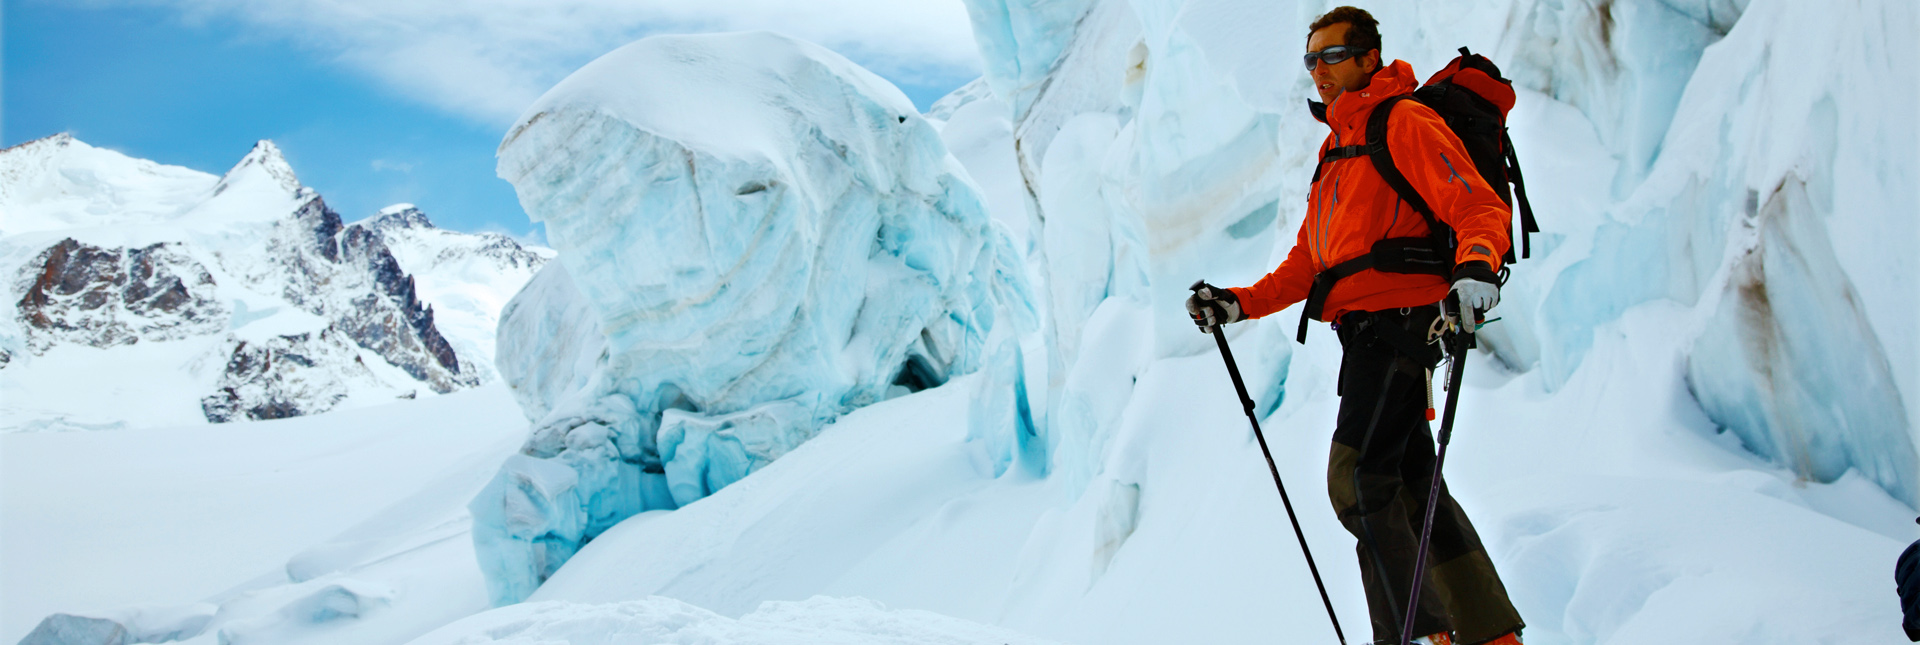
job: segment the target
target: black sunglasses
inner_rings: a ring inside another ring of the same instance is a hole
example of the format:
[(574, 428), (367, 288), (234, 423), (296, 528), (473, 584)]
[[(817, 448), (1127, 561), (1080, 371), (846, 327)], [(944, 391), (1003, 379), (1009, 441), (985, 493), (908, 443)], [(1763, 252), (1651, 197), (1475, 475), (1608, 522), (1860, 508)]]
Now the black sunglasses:
[(1337, 64), (1365, 53), (1356, 48), (1346, 45), (1330, 46), (1318, 52), (1307, 52), (1304, 57), (1305, 68), (1310, 71), (1314, 69), (1316, 59), (1330, 65)]

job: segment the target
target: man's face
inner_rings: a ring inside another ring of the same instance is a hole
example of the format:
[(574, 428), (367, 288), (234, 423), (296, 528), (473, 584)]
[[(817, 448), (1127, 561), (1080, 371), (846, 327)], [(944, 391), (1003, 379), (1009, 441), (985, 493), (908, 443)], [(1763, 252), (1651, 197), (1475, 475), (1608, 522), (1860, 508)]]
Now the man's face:
[[(1343, 92), (1359, 90), (1365, 87), (1379, 64), (1377, 52), (1370, 52), (1363, 56), (1357, 56), (1336, 64), (1329, 64), (1318, 60), (1311, 74), (1323, 103), (1330, 104)], [(1352, 28), (1351, 23), (1342, 22), (1333, 24), (1311, 33), (1308, 41), (1307, 52), (1317, 52), (1329, 47), (1345, 44), (1348, 31)]]

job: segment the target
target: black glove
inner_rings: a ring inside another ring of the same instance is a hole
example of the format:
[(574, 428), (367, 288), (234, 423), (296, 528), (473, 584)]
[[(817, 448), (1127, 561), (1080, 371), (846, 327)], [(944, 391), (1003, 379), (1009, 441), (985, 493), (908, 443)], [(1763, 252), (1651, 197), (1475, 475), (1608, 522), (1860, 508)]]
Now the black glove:
[(1896, 563), (1895, 579), (1903, 613), (1903, 628), (1910, 641), (1920, 642), (1920, 541), (1915, 541), (1899, 557)]
[(1186, 302), (1186, 307), (1195, 323), (1205, 333), (1210, 327), (1246, 320), (1236, 296), (1232, 291), (1213, 286), (1202, 281), (1190, 287), (1195, 291)]

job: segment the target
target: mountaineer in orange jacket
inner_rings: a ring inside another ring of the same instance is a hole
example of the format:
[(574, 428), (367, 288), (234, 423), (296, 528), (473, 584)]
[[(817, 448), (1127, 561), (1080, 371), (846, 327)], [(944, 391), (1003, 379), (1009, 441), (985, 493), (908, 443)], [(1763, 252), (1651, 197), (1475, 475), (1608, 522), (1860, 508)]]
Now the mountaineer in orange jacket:
[[(1329, 497), (1342, 523), (1358, 540), (1358, 552), (1376, 643), (1398, 642), (1436, 455), (1428, 418), (1431, 370), (1442, 358), (1439, 346), (1428, 342), (1428, 328), (1441, 313), (1437, 303), (1454, 291), (1467, 311), (1481, 312), (1498, 304), (1498, 270), (1508, 245), (1510, 209), (1480, 175), (1457, 137), (1431, 108), (1409, 99), (1393, 102), (1386, 137), (1393, 164), (1453, 234), (1451, 258), (1428, 242), (1434, 236), (1425, 218), (1403, 200), (1363, 153), (1328, 155), (1365, 147), (1368, 118), (1378, 104), (1419, 87), (1411, 68), (1404, 60), (1382, 66), (1377, 22), (1364, 10), (1340, 6), (1311, 24), (1305, 59), (1324, 104), (1312, 104), (1315, 115), (1330, 126), (1297, 241), (1281, 265), (1249, 288), (1200, 288), (1187, 304), (1197, 324), (1206, 327), (1269, 315), (1303, 300), (1302, 340), (1308, 317), (1333, 322), (1344, 350), (1338, 388), (1341, 399), (1328, 469)], [(1428, 643), (1516, 645), (1523, 624), (1467, 516), (1442, 485), (1433, 528), (1430, 564), (1412, 634), (1429, 634)], [(1384, 240), (1422, 242), (1426, 258), (1407, 256), (1425, 272), (1387, 272), (1368, 255)]]

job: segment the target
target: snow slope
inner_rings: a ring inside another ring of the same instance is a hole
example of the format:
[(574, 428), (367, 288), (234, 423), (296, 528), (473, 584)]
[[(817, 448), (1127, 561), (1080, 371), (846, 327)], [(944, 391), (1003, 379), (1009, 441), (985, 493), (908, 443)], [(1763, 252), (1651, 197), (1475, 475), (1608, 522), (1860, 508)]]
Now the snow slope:
[[(211, 643), (218, 632), (270, 632), (282, 607), (323, 592), (330, 585), (385, 587), (392, 607), (374, 623), (380, 638), (345, 638), (367, 628), (297, 621), (319, 642), (398, 642), (488, 605), (469, 544), (464, 504), (525, 437), (526, 425), (500, 384), (448, 395), (284, 420), (84, 432), (0, 434), (0, 617), (0, 641), (15, 642), (52, 612), (92, 615), (215, 613), (201, 641)], [(235, 614), (256, 624), (236, 624)]]
[[(1035, 478), (1019, 468), (996, 478), (980, 444), (966, 438), (967, 388), (960, 382), (857, 410), (774, 464), (694, 505), (630, 518), (590, 543), (529, 599), (536, 605), (600, 606), (662, 595), (730, 616), (753, 612), (765, 602), (856, 596), (1076, 643), (1243, 642), (1332, 642), (1332, 634), (1277, 497), (1217, 356), (1199, 355), (1153, 361), (1126, 407), (1103, 471), (1076, 500), (1063, 477)], [(1451, 487), (1473, 515), (1529, 626), (1528, 643), (1891, 643), (1900, 638), (1890, 565), (1912, 534), (1911, 511), (1859, 476), (1812, 485), (1714, 438), (1710, 423), (1686, 393), (1680, 342), (1629, 342), (1686, 314), (1672, 305), (1647, 305), (1604, 327), (1589, 364), (1564, 386), (1548, 392), (1537, 374), (1514, 375), (1483, 355), (1473, 359), (1448, 473)], [(1365, 606), (1348, 536), (1332, 517), (1320, 480), (1337, 400), (1330, 390), (1338, 350), (1331, 341), (1310, 342), (1289, 377), (1291, 396), (1262, 422), (1349, 637), (1364, 638)], [(1234, 339), (1237, 348), (1288, 338), (1286, 325), (1262, 323)], [(493, 611), (504, 617), (528, 610), (518, 605)]]

